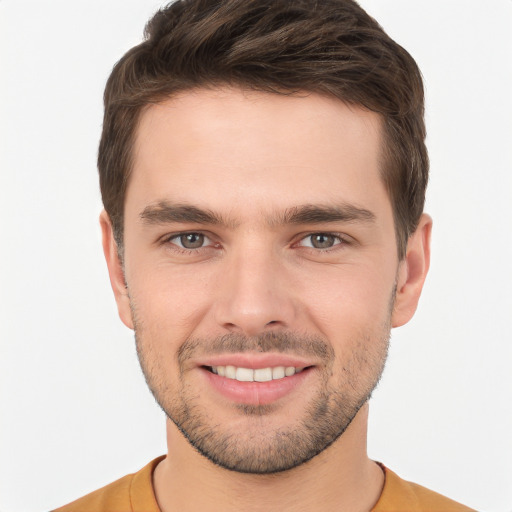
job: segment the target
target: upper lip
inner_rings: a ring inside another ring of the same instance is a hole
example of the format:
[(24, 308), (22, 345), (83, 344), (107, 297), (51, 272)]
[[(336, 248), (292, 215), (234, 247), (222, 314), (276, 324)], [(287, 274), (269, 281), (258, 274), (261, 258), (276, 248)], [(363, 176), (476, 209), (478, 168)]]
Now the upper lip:
[(198, 366), (208, 367), (217, 366), (232, 366), (253, 369), (258, 369), (270, 367), (278, 367), (280, 366), (301, 368), (315, 366), (315, 363), (309, 359), (289, 354), (275, 353), (266, 353), (262, 354), (248, 353), (238, 353), (234, 354), (222, 354), (213, 356), (209, 356), (202, 358), (196, 362)]

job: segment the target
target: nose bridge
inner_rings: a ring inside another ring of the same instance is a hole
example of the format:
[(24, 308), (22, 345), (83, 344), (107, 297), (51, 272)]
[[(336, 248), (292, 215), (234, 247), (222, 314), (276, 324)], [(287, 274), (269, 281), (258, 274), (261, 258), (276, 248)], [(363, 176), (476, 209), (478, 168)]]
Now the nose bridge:
[(252, 337), (265, 330), (278, 327), (288, 327), (293, 315), (293, 307), (291, 298), (283, 285), (284, 275), (284, 270), (278, 254), (267, 244), (260, 244), (249, 243), (241, 245), (226, 258), (225, 271), (220, 279), (216, 309), (216, 322), (227, 330), (240, 332)]

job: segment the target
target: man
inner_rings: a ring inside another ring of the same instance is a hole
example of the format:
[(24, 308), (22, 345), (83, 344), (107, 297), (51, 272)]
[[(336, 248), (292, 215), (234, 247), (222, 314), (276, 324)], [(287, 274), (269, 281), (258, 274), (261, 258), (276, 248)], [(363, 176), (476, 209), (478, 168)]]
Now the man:
[(62, 508), (58, 511), (284, 510), (333, 511), (461, 511), (470, 509), (413, 483), (405, 482), (383, 465), (369, 459), (366, 452), (368, 401), (384, 369), (391, 328), (405, 324), (413, 316), (429, 266), (431, 219), (423, 211), (428, 169), (423, 116), (423, 89), (419, 71), (409, 54), (389, 38), (357, 4), (348, 0), (183, 0), (159, 11), (146, 27), (146, 41), (129, 51), (115, 67), (105, 91), (105, 116), (98, 162), (104, 210), (100, 218), (104, 250), (120, 317), (135, 332), (138, 355), (148, 385), (167, 416), (168, 453), (139, 471)]

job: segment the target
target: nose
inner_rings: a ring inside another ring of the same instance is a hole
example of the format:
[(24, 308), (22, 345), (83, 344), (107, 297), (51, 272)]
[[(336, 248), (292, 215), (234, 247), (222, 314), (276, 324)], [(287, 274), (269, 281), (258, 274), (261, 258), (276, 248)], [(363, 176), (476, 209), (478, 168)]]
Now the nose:
[(287, 273), (278, 256), (274, 255), (269, 251), (252, 251), (246, 249), (232, 255), (225, 263), (224, 270), (220, 278), (217, 293), (217, 300), (215, 304), (215, 320), (218, 325), (228, 332), (234, 332), (248, 336), (255, 336), (266, 331), (290, 328), (295, 316), (295, 310), (291, 283), (287, 287)]

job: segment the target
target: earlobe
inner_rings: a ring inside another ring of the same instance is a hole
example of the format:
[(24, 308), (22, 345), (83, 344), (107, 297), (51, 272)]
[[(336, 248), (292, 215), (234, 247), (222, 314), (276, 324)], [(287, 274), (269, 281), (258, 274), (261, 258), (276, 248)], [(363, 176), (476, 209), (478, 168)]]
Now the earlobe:
[(114, 294), (118, 309), (119, 315), (124, 324), (131, 329), (133, 329), (133, 322), (131, 313), (129, 297), (122, 263), (119, 256), (117, 244), (114, 237), (111, 221), (106, 211), (104, 209), (100, 215), (100, 224), (102, 232), (102, 242), (104, 254), (108, 269), (111, 286)]
[(398, 327), (408, 322), (415, 313), (430, 263), (430, 244), (432, 225), (432, 220), (430, 216), (426, 214), (422, 214), (416, 230), (409, 238), (407, 246), (406, 256), (400, 264), (397, 279), (397, 286), (395, 303), (392, 315), (392, 327)]

